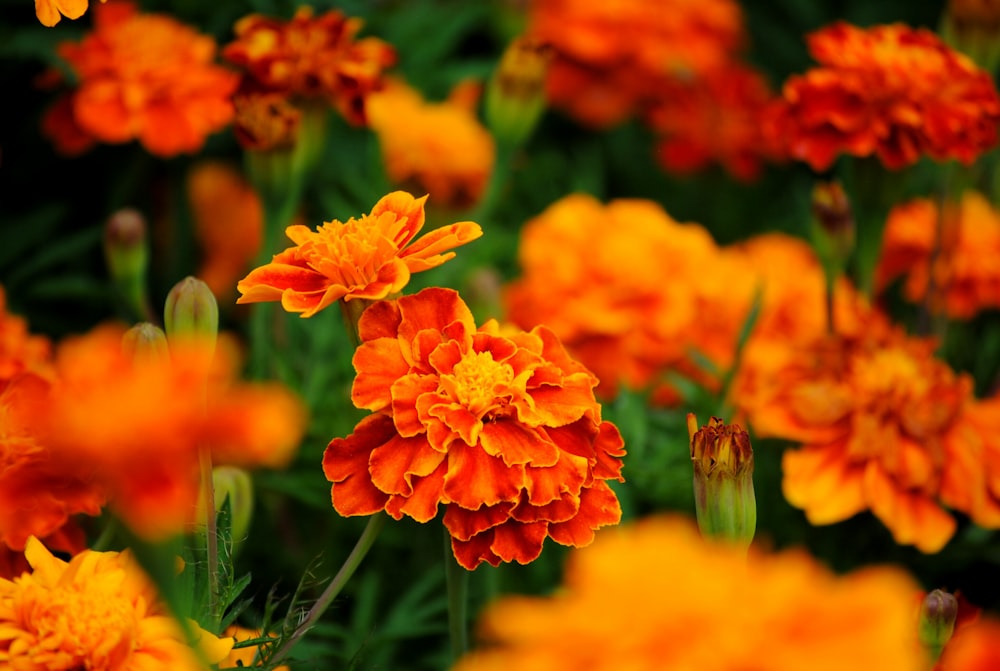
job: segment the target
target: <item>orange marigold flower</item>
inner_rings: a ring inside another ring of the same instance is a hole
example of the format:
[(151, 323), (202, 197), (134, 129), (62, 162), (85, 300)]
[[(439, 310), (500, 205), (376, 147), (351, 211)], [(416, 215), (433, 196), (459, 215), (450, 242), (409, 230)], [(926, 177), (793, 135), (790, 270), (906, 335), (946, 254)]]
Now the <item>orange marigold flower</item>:
[(653, 0), (623, 0), (613, 3), (598, 3), (585, 0), (536, 0), (530, 3), (528, 33), (530, 38), (552, 46), (555, 56), (549, 70), (547, 93), (552, 105), (565, 109), (577, 120), (594, 127), (606, 127), (623, 121), (645, 102), (661, 80), (667, 77), (689, 78), (699, 76), (726, 63), (746, 40), (739, 5), (731, 0), (673, 0), (667, 4)]
[[(74, 20), (81, 17), (86, 11), (88, 7), (88, 0), (35, 0), (36, 15), (41, 24), (51, 28), (59, 23), (63, 16)], [(102, 4), (107, 0), (101, 0)]]
[(811, 523), (821, 525), (835, 523), (868, 509), (889, 529), (898, 544), (914, 545), (927, 554), (939, 551), (953, 535), (957, 522), (941, 505), (971, 483), (949, 473), (954, 469), (968, 476), (969, 445), (966, 410), (972, 399), (972, 380), (933, 358), (934, 342), (910, 338), (890, 326), (878, 313), (872, 313), (864, 325), (855, 332), (815, 338), (811, 342), (770, 350), (771, 360), (761, 356), (746, 364), (756, 366), (759, 385), (751, 395), (737, 387), (736, 401), (746, 412), (758, 436), (786, 438), (802, 445), (785, 452), (783, 459), (783, 491), (788, 502), (804, 510)]
[(926, 301), (928, 290), (935, 290), (929, 301), (930, 308), (960, 319), (969, 319), (982, 310), (1000, 307), (1000, 214), (981, 193), (965, 191), (959, 204), (946, 206), (943, 215), (936, 204), (928, 199), (918, 199), (896, 207), (890, 213), (885, 230), (882, 254), (876, 274), (876, 285), (883, 288), (899, 275), (905, 275), (904, 295), (911, 302)]
[(862, 29), (840, 21), (808, 36), (810, 52), (821, 66), (786, 81), (782, 100), (776, 103), (768, 127), (775, 142), (783, 145), (789, 156), (809, 163), (815, 170), (826, 170), (841, 153), (857, 156), (877, 155), (886, 168), (895, 169), (914, 163), (925, 154), (939, 160), (956, 159), (969, 164), (996, 143), (1000, 108), (1000, 98), (989, 74), (977, 68), (969, 58), (951, 49), (931, 31), (895, 24)]
[(913, 644), (912, 579), (900, 570), (886, 567), (870, 568), (838, 577), (801, 550), (766, 556), (752, 548), (747, 558), (739, 548), (703, 541), (690, 521), (678, 518), (654, 518), (605, 532), (592, 546), (570, 555), (563, 587), (550, 597), (509, 596), (488, 607), (479, 624), (480, 648), (461, 659), (453, 671), (502, 671), (506, 669), (588, 670), (649, 669), (698, 669), (702, 671), (729, 671), (754, 667), (776, 671), (838, 671), (851, 666), (889, 671), (912, 671), (925, 667), (922, 652)]
[(285, 310), (310, 317), (339, 300), (380, 300), (401, 290), (409, 281), (411, 274), (438, 266), (455, 256), (453, 248), (479, 238), (483, 232), (477, 223), (465, 221), (442, 227), (416, 238), (425, 223), (424, 204), (428, 196), (417, 198), (398, 190), (385, 196), (373, 206), (370, 214), (343, 222), (332, 220), (314, 231), (303, 225), (288, 226), (285, 233), (296, 245), (274, 256), (271, 263), (254, 270), (236, 285), (241, 294), (238, 304), (280, 300)]
[(332, 10), (314, 18), (312, 8), (305, 6), (298, 9), (292, 19), (287, 21), (254, 14), (242, 18), (235, 25), (236, 39), (222, 50), (224, 58), (245, 70), (257, 88), (293, 97), (326, 98), (352, 124), (366, 124), (365, 101), (369, 94), (381, 87), (382, 71), (395, 63), (395, 53), (391, 46), (376, 38), (355, 39), (363, 24), (360, 19), (347, 17), (339, 10)]
[(0, 284), (0, 390), (4, 383), (23, 371), (31, 371), (44, 372), (48, 366), (51, 356), (51, 343), (45, 336), (34, 335), (29, 332), (27, 321), (23, 318), (7, 312), (6, 292)]
[(332, 439), (324, 456), (324, 472), (332, 484), (332, 504), (341, 515), (369, 515), (384, 510), (398, 520), (404, 515), (423, 523), (433, 519), (443, 504), (445, 525), (452, 538), (452, 547), (459, 564), (470, 570), (485, 561), (495, 566), (502, 562), (528, 563), (538, 557), (547, 536), (564, 545), (583, 546), (591, 542), (596, 528), (618, 522), (622, 511), (606, 480), (620, 478), (623, 443), (616, 426), (603, 420), (592, 390), (597, 382), (591, 373), (568, 356), (553, 333), (544, 327), (502, 336), (495, 320), (477, 329), (470, 311), (455, 291), (431, 287), (413, 296), (375, 303), (364, 312), (359, 323), (360, 345), (353, 359), (357, 373), (351, 393), (355, 406), (375, 412), (359, 423), (351, 437)]
[(418, 92), (397, 80), (369, 99), (369, 122), (378, 136), (388, 176), (393, 183), (427, 192), (435, 203), (458, 208), (469, 207), (478, 201), (491, 177), (495, 156), (493, 136), (478, 122), (474, 105), (463, 104), (459, 97), (463, 90), (460, 84), (449, 101), (438, 103), (427, 103)]
[[(25, 555), (33, 570), (12, 580), (0, 580), (0, 665), (11, 669), (67, 671), (74, 669), (100, 669), (110, 671), (169, 668), (181, 671), (201, 671), (204, 667), (197, 654), (188, 645), (185, 633), (159, 598), (154, 586), (129, 553), (83, 551), (67, 563), (51, 555), (40, 542), (33, 538), (27, 544)], [(218, 638), (191, 622), (202, 656), (212, 664), (226, 657), (232, 647), (232, 639)]]
[(260, 249), (263, 231), (263, 213), (259, 196), (235, 168), (226, 163), (215, 161), (204, 161), (192, 168), (187, 179), (187, 190), (196, 237), (203, 251), (202, 263), (197, 275), (221, 299), (230, 297), (239, 278), (243, 276)]
[(234, 380), (238, 368), (229, 343), (223, 341), (213, 358), (210, 342), (192, 337), (171, 343), (170, 356), (134, 359), (121, 351), (122, 329), (108, 326), (61, 343), (56, 357), (58, 380), (47, 402), (44, 444), (51, 452), (51, 462), (70, 472), (83, 468), (108, 491), (112, 508), (136, 533), (155, 540), (181, 531), (195, 509), (198, 496), (198, 449), (210, 447), (214, 464), (280, 467), (290, 459), (304, 430), (304, 412), (298, 400), (278, 386), (237, 384)]
[[(212, 38), (201, 34), (164, 14), (140, 14), (130, 2), (115, 2), (94, 9), (94, 30), (79, 43), (63, 42), (58, 49), (79, 82), (68, 95), (73, 126), (101, 143), (122, 143), (137, 139), (151, 154), (166, 157), (199, 151), (208, 135), (225, 127), (233, 119), (233, 107), (230, 99), (238, 83), (237, 75), (213, 63), (216, 47)], [(56, 139), (76, 138), (67, 148), (80, 147), (79, 133), (63, 131), (68, 121), (56, 122), (46, 119), (42, 129), (59, 131)], [(65, 115), (65, 104), (57, 104), (50, 113)]]
[(1000, 667), (1000, 621), (994, 618), (984, 618), (967, 626), (956, 629), (955, 634), (947, 644), (942, 655), (933, 671), (992, 671)]

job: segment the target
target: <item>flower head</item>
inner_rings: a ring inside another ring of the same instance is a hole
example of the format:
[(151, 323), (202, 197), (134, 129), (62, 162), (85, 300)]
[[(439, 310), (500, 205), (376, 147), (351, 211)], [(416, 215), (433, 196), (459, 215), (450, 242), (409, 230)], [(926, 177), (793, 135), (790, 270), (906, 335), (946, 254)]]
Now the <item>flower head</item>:
[(479, 634), (484, 646), (463, 658), (453, 671), (500, 671), (504, 669), (592, 670), (643, 669), (696, 669), (707, 671), (759, 668), (771, 671), (838, 671), (851, 665), (889, 671), (912, 671), (923, 667), (922, 653), (913, 642), (912, 595), (916, 588), (913, 580), (897, 569), (873, 568), (837, 577), (805, 553), (793, 551), (767, 556), (751, 550), (748, 558), (739, 548), (703, 541), (688, 520), (659, 517), (605, 532), (593, 545), (571, 555), (562, 588), (550, 597), (507, 597), (487, 609), (480, 622)]
[(42, 372), (49, 367), (52, 347), (48, 338), (30, 333), (27, 321), (23, 318), (7, 311), (6, 292), (0, 284), (0, 389), (9, 380), (19, 373), (26, 371)]
[[(200, 671), (204, 668), (197, 654), (188, 645), (182, 629), (159, 598), (152, 583), (128, 553), (83, 551), (67, 563), (53, 556), (33, 537), (27, 543), (25, 555), (33, 570), (11, 580), (0, 580), (0, 664), (11, 669), (70, 671), (74, 669), (101, 669), (109, 671), (131, 671), (137, 669), (169, 668), (181, 671)], [(232, 647), (231, 639), (219, 639), (191, 622), (201, 653), (207, 661), (214, 663), (226, 657)]]
[(821, 66), (786, 81), (782, 100), (776, 103), (769, 124), (772, 135), (792, 157), (809, 163), (816, 170), (826, 170), (841, 153), (856, 156), (876, 155), (887, 168), (896, 169), (912, 164), (925, 154), (938, 160), (955, 159), (969, 163), (996, 143), (1000, 108), (1000, 98), (989, 74), (977, 68), (971, 60), (950, 48), (930, 31), (897, 24), (860, 28), (841, 21), (809, 35), (809, 49)]
[(728, 424), (713, 416), (707, 425), (699, 428), (694, 414), (688, 413), (687, 421), (694, 478), (695, 506), (699, 526), (704, 534), (722, 537), (746, 546), (752, 541), (756, 527), (756, 501), (753, 488), (753, 453), (747, 431), (739, 424)]
[(373, 411), (348, 438), (331, 440), (324, 457), (324, 472), (332, 484), (332, 505), (343, 515), (368, 515), (384, 510), (398, 520), (405, 515), (421, 522), (430, 521), (444, 505), (444, 519), (458, 563), (471, 570), (480, 563), (529, 562), (537, 557), (547, 536), (564, 545), (584, 546), (593, 539), (595, 528), (618, 522), (621, 508), (606, 480), (620, 478), (623, 441), (614, 425), (602, 421), (592, 390), (597, 381), (583, 366), (569, 358), (554, 335), (543, 327), (505, 335), (493, 321), (477, 329), (469, 310), (455, 291), (431, 287), (415, 295), (373, 304), (361, 317), (359, 330), (362, 342), (353, 359), (357, 373), (351, 393), (355, 406)]
[[(225, 127), (233, 119), (233, 108), (230, 98), (238, 83), (238, 75), (213, 63), (216, 47), (212, 38), (198, 33), (167, 15), (139, 13), (131, 3), (116, 2), (94, 8), (94, 30), (80, 44), (67, 42), (59, 45), (59, 53), (68, 63), (79, 83), (68, 95), (71, 118), (65, 119), (93, 140), (108, 143), (122, 143), (137, 139), (151, 154), (166, 157), (199, 151), (208, 135)], [(43, 125), (48, 129), (59, 126), (48, 119)], [(57, 132), (56, 139), (67, 133)], [(79, 137), (70, 132), (67, 137)]]
[(480, 237), (483, 232), (477, 223), (461, 222), (442, 227), (416, 238), (425, 222), (424, 204), (427, 197), (416, 198), (398, 190), (381, 198), (368, 214), (342, 222), (336, 220), (325, 223), (316, 231), (301, 225), (288, 226), (285, 233), (296, 245), (274, 256), (271, 263), (254, 270), (236, 285), (242, 295), (237, 302), (246, 303), (281, 300), (283, 309), (309, 317), (340, 300), (349, 301), (355, 299), (379, 300), (399, 291), (408, 283), (411, 274), (438, 266), (455, 256), (451, 249)]
[(49, 27), (56, 26), (64, 16), (74, 20), (81, 17), (86, 11), (88, 7), (88, 0), (35, 0), (36, 15), (41, 24)]
[(395, 52), (389, 45), (376, 38), (355, 39), (363, 24), (359, 19), (347, 17), (339, 10), (331, 10), (315, 18), (311, 7), (299, 7), (292, 19), (287, 21), (255, 14), (244, 17), (235, 26), (236, 39), (222, 50), (224, 58), (245, 70), (254, 87), (260, 91), (280, 93), (293, 98), (325, 98), (352, 124), (362, 124), (366, 122), (365, 103), (367, 96), (381, 86), (382, 71), (395, 63)]

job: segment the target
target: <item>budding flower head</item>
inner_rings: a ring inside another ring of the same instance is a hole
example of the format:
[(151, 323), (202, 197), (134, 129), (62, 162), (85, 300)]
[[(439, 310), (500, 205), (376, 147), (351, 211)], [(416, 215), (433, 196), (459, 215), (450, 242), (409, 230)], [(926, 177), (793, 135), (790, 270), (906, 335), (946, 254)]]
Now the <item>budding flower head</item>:
[[(221, 513), (227, 499), (230, 517), (228, 524), (231, 539), (236, 542), (245, 538), (248, 532), (254, 504), (254, 497), (251, 477), (247, 471), (234, 466), (224, 465), (213, 468), (212, 476), (216, 514)], [(205, 493), (200, 491), (195, 520), (205, 520)]]
[(122, 340), (122, 349), (126, 356), (131, 358), (135, 361), (162, 360), (169, 360), (169, 351), (165, 333), (159, 327), (147, 322), (143, 322), (134, 326), (124, 333)]
[(942, 590), (936, 589), (927, 594), (921, 603), (918, 630), (919, 639), (935, 660), (939, 657), (944, 647), (950, 639), (954, 631), (959, 609), (959, 605), (956, 596)]
[(144, 216), (136, 210), (127, 208), (115, 212), (106, 222), (103, 240), (104, 253), (110, 276), (117, 290), (133, 316), (150, 319), (149, 311), (145, 288), (145, 283), (148, 260), (148, 253), (146, 244), (147, 228)]
[(191, 276), (189, 276), (174, 286), (167, 296), (164, 313), (164, 322), (167, 335), (171, 340), (191, 336), (198, 336), (206, 338), (214, 342), (218, 329), (218, 305), (213, 293), (206, 283)]
[(855, 225), (853, 213), (848, 197), (838, 181), (816, 183), (812, 193), (811, 205), (813, 216), (812, 237), (818, 254), (825, 266), (839, 274), (855, 246)]
[(752, 540), (756, 525), (756, 505), (753, 487), (753, 455), (748, 433), (739, 425), (728, 425), (714, 416), (706, 426), (699, 428), (695, 415), (690, 412), (687, 416), (691, 456), (694, 473), (694, 488), (697, 520), (703, 535), (726, 538), (747, 548)]
[(514, 38), (504, 53), (487, 87), (485, 116), (489, 127), (498, 141), (513, 145), (521, 144), (531, 133), (545, 108), (545, 80), (552, 55), (551, 46), (524, 37)]

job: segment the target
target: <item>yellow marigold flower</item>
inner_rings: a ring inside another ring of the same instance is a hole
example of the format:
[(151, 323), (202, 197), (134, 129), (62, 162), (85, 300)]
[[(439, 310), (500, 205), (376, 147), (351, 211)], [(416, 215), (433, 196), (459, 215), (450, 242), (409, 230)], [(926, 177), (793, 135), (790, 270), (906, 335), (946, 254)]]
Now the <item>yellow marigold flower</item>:
[(433, 287), (397, 300), (376, 302), (364, 312), (359, 323), (360, 345), (353, 360), (357, 373), (351, 392), (355, 406), (375, 412), (359, 423), (350, 437), (332, 439), (323, 458), (324, 472), (332, 484), (332, 504), (342, 515), (370, 515), (384, 510), (398, 520), (405, 515), (424, 523), (435, 517), (441, 505), (457, 562), (470, 571), (484, 561), (495, 566), (502, 562), (530, 563), (540, 555), (546, 537), (561, 544), (581, 547), (593, 541), (595, 529), (619, 522), (620, 504), (606, 480), (620, 479), (623, 442), (616, 426), (601, 419), (601, 410), (592, 393), (596, 380), (583, 366), (569, 357), (551, 330), (541, 327), (525, 332), (502, 333), (495, 320), (476, 328), (471, 312), (455, 291)]
[(592, 546), (570, 555), (563, 587), (552, 597), (507, 597), (488, 608), (480, 621), (479, 636), (483, 646), (461, 659), (452, 671), (502, 671), (513, 669), (557, 671), (641, 669), (694, 669), (708, 671), (759, 668), (771, 671), (839, 671), (852, 667), (890, 671), (916, 671), (926, 667), (922, 652), (914, 642), (913, 594), (918, 587), (906, 574), (894, 568), (871, 568), (838, 577), (800, 550), (765, 556), (751, 548), (748, 558), (739, 548), (703, 541), (691, 523), (679, 518), (656, 518), (606, 531)]
[[(88, 7), (88, 0), (35, 0), (36, 15), (41, 24), (51, 28), (59, 23), (63, 16), (74, 20), (81, 17), (86, 11)], [(107, 0), (101, 0), (102, 4)]]
[(280, 301), (285, 311), (301, 313), (301, 317), (310, 317), (340, 300), (381, 300), (405, 287), (412, 274), (438, 266), (455, 256), (453, 248), (479, 238), (483, 232), (477, 223), (465, 221), (438, 228), (417, 238), (425, 222), (424, 204), (428, 196), (417, 198), (398, 190), (381, 198), (367, 214), (358, 219), (326, 222), (315, 232), (304, 225), (288, 226), (285, 233), (296, 245), (274, 256), (271, 263), (254, 270), (236, 285), (241, 295), (237, 303)]
[[(100, 669), (108, 671), (133, 671), (141, 669), (168, 669), (182, 671), (202, 671), (204, 666), (191, 648), (182, 629), (159, 598), (154, 586), (129, 553), (83, 551), (67, 563), (53, 556), (37, 539), (30, 538), (24, 553), (33, 570), (11, 580), (0, 579), (0, 667), (27, 671), (74, 671), (80, 669)], [(201, 653), (208, 662), (215, 663), (226, 657), (232, 647), (231, 639), (220, 639), (191, 622)]]
[(140, 13), (131, 2), (116, 2), (95, 8), (94, 30), (79, 43), (64, 42), (57, 49), (78, 79), (77, 87), (68, 94), (70, 108), (57, 104), (42, 127), (60, 143), (69, 138), (68, 150), (81, 150), (80, 134), (105, 143), (123, 143), (136, 139), (153, 155), (168, 157), (200, 150), (208, 135), (225, 127), (233, 119), (233, 106), (230, 99), (238, 83), (238, 75), (213, 63), (216, 47), (214, 40), (166, 15)]
[(473, 106), (464, 105), (455, 97), (442, 103), (427, 103), (417, 91), (397, 80), (369, 98), (369, 123), (378, 136), (388, 176), (393, 183), (428, 193), (435, 203), (456, 208), (465, 208), (478, 201), (488, 182), (493, 168), (495, 148), (492, 136), (478, 121)]
[[(905, 276), (903, 291), (907, 300), (917, 303), (927, 300), (927, 292), (934, 288), (929, 303), (931, 309), (959, 319), (969, 319), (984, 310), (1000, 308), (1000, 214), (981, 193), (969, 190), (964, 193), (959, 203), (946, 206), (942, 215), (937, 204), (929, 199), (918, 199), (895, 207), (890, 213), (885, 230), (882, 253), (876, 273), (876, 286), (883, 288), (900, 275)], [(943, 218), (939, 236), (939, 219)]]

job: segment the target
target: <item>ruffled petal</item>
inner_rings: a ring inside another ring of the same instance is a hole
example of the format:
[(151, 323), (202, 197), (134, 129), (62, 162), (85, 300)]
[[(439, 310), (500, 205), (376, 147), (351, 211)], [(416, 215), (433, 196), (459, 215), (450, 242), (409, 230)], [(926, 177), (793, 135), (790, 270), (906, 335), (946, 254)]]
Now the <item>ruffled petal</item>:
[(396, 435), (391, 418), (383, 415), (371, 415), (359, 423), (352, 434), (345, 439), (334, 438), (325, 450), (323, 461), (324, 474), (331, 483), (331, 500), (338, 513), (347, 516), (372, 514), (383, 510), (389, 497), (373, 485), (368, 468), (370, 456), (374, 449), (386, 443)]

